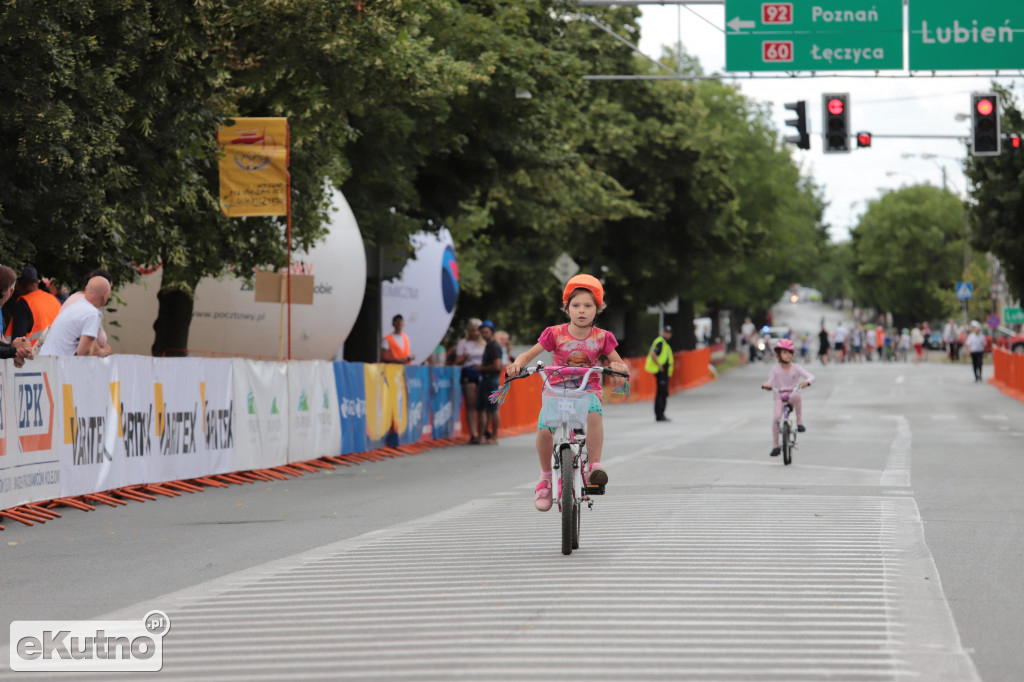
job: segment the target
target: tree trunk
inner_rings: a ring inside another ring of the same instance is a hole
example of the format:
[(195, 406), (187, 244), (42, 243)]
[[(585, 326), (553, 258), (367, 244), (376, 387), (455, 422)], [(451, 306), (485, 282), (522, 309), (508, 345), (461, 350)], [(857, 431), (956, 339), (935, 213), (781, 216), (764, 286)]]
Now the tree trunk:
[(158, 293), (158, 316), (153, 325), (155, 336), (152, 352), (155, 357), (182, 357), (187, 355), (189, 331), (194, 305), (194, 297), (180, 288), (161, 289)]
[(694, 301), (679, 296), (678, 313), (665, 316), (665, 323), (673, 327), (673, 341), (671, 345), (674, 350), (694, 350), (696, 346), (696, 338), (694, 332)]

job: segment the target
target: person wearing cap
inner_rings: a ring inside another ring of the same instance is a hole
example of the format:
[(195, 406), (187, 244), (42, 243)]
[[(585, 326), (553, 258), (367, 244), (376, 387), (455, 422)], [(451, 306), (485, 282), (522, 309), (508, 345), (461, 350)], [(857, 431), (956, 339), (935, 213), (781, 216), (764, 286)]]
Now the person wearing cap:
[(494, 324), (489, 320), (483, 320), (478, 327), (481, 337), (485, 343), (484, 350), (477, 368), (480, 375), (480, 383), (477, 395), (476, 407), (478, 422), (477, 433), (481, 434), (481, 442), (488, 444), (496, 444), (500, 423), (499, 404), (490, 402), (489, 396), (499, 388), (500, 373), (503, 367), (501, 345), (494, 339), (495, 331)]
[(393, 317), (392, 323), (394, 332), (384, 336), (381, 357), (381, 362), (386, 363), (409, 364), (414, 360), (414, 356), (410, 353), (410, 342), (408, 336), (403, 332), (404, 326), (404, 318), (400, 313)]
[(982, 382), (982, 372), (986, 341), (985, 337), (981, 332), (980, 323), (977, 321), (971, 321), (970, 326), (970, 333), (967, 337), (964, 344), (970, 354), (975, 378), (975, 382)]
[(35, 346), (43, 332), (50, 328), (60, 311), (61, 304), (57, 297), (47, 291), (39, 288), (39, 277), (35, 267), (29, 265), (24, 267), (16, 282), (16, 293), (19, 297), (14, 304), (10, 323), (5, 331), (5, 335), (11, 338), (26, 337), (31, 345)]
[(645, 367), (646, 371), (656, 375), (656, 394), (654, 402), (654, 410), (656, 422), (671, 421), (665, 414), (669, 392), (669, 381), (674, 369), (674, 358), (669, 342), (672, 336), (672, 329), (670, 325), (665, 325), (660, 335), (654, 341), (647, 357)]

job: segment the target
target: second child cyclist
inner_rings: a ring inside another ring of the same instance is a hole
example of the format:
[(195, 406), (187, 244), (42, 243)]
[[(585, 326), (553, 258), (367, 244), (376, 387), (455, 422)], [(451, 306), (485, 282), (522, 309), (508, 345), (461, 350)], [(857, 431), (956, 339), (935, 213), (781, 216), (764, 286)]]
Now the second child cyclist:
[(798, 432), (806, 431), (802, 419), (802, 401), (799, 392), (793, 393), (798, 384), (803, 388), (809, 387), (814, 380), (814, 376), (801, 366), (793, 362), (794, 346), (788, 339), (782, 339), (776, 345), (774, 349), (778, 362), (771, 368), (767, 381), (761, 386), (767, 390), (774, 388), (780, 392), (774, 396), (774, 414), (772, 423), (773, 439), (773, 448), (769, 454), (774, 457), (780, 454), (779, 420), (782, 414), (784, 396), (788, 399), (796, 414)]
[[(599, 356), (606, 355), (613, 371), (628, 372), (628, 368), (615, 349), (619, 344), (612, 333), (594, 326), (595, 318), (605, 307), (603, 286), (598, 279), (589, 275), (577, 275), (569, 280), (563, 292), (562, 303), (570, 322), (546, 328), (532, 348), (518, 356), (507, 370), (510, 376), (518, 376), (527, 365), (543, 351), (553, 352), (553, 365), (564, 366), (591, 367), (600, 365)], [(595, 373), (589, 378), (587, 390), (590, 395), (590, 409), (587, 420), (587, 448), (590, 465), (587, 480), (592, 485), (606, 485), (608, 477), (601, 464), (603, 441), (603, 426), (601, 400), (601, 375)], [(538, 423), (536, 446), (542, 475), (535, 491), (535, 507), (541, 511), (548, 511), (552, 505), (552, 486), (551, 453), (553, 445), (552, 430), (546, 427), (542, 417)], [(615, 379), (612, 383), (621, 383), (623, 379)]]

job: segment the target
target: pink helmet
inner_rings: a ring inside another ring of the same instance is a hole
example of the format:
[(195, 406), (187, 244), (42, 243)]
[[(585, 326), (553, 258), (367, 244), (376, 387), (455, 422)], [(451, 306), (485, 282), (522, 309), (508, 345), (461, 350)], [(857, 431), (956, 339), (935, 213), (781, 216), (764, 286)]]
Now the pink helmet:
[(774, 350), (776, 353), (782, 350), (786, 350), (791, 352), (795, 352), (795, 347), (791, 340), (785, 338), (778, 341), (774, 348)]

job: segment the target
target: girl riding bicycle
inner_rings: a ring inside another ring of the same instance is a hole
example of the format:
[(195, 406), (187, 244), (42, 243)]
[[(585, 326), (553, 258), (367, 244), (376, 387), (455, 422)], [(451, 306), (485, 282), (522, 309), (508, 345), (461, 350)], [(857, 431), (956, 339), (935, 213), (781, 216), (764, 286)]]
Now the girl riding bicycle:
[(799, 392), (793, 393), (798, 384), (803, 388), (809, 387), (814, 380), (814, 376), (801, 366), (793, 362), (794, 346), (790, 340), (782, 339), (776, 345), (774, 349), (778, 362), (771, 368), (767, 381), (761, 386), (767, 390), (774, 388), (780, 392), (774, 396), (774, 414), (772, 422), (773, 446), (770, 455), (774, 457), (780, 455), (779, 438), (779, 420), (782, 414), (784, 398), (788, 400), (796, 413), (798, 433), (807, 431), (802, 422), (802, 402)]
[[(570, 322), (546, 328), (535, 346), (518, 356), (506, 371), (511, 376), (518, 376), (529, 363), (543, 351), (553, 352), (553, 365), (585, 367), (599, 366), (601, 355), (606, 355), (611, 369), (623, 372), (630, 371), (615, 349), (618, 344), (612, 333), (594, 326), (595, 318), (605, 307), (603, 286), (594, 276), (578, 275), (570, 279), (563, 292), (563, 309)], [(590, 464), (587, 480), (594, 485), (605, 485), (609, 478), (600, 463), (603, 443), (603, 431), (600, 375), (595, 374), (590, 377), (586, 391), (590, 394), (590, 409), (587, 419), (587, 446)], [(552, 486), (551, 453), (553, 445), (552, 430), (545, 426), (542, 415), (538, 422), (536, 446), (541, 468), (541, 477), (535, 492), (535, 507), (541, 511), (548, 511), (552, 505)], [(612, 379), (620, 384), (623, 379)]]

